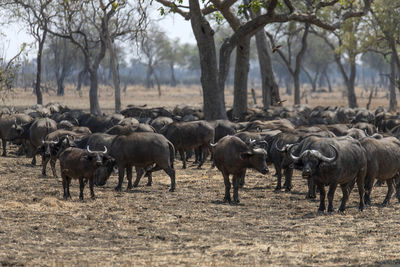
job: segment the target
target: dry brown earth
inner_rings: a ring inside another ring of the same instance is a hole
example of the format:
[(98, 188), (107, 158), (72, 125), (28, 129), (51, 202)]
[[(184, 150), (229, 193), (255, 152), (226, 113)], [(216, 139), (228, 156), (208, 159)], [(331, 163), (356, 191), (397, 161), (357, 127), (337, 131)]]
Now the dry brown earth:
[[(363, 212), (357, 212), (358, 194), (353, 190), (346, 215), (317, 215), (318, 202), (305, 200), (306, 185), (298, 174), (294, 179), (294, 190), (290, 193), (274, 193), (275, 179), (271, 174), (264, 176), (253, 171), (248, 172), (246, 184), (240, 192), (242, 205), (236, 206), (222, 203), (224, 189), (222, 177), (216, 169), (210, 170), (209, 162), (202, 170), (197, 170), (194, 165), (185, 170), (181, 170), (181, 163), (177, 161), (177, 190), (173, 193), (168, 192), (170, 178), (160, 171), (154, 175), (153, 187), (145, 187), (146, 181), (141, 181), (139, 187), (127, 192), (117, 193), (113, 190), (118, 178), (113, 175), (105, 187), (94, 189), (98, 199), (91, 200), (86, 187), (84, 203), (78, 200), (78, 181), (72, 181), (71, 193), (72, 201), (62, 201), (62, 187), (60, 178), (42, 177), (40, 167), (30, 167), (28, 158), (15, 158), (15, 147), (10, 157), (0, 159), (0, 265), (84, 266), (117, 265), (129, 266), (134, 265), (160, 266), (169, 265), (201, 266), (276, 265), (360, 265), (400, 264), (400, 206), (394, 198), (391, 207), (383, 208), (375, 205)], [(387, 188), (379, 187), (373, 193), (373, 203), (381, 203)], [(338, 189), (334, 205), (338, 209), (341, 193)]]

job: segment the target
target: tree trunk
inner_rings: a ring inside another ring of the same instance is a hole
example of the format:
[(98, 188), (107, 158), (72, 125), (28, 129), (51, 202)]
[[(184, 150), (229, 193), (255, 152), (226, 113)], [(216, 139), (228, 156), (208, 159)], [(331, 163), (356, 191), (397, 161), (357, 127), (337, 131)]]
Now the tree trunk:
[(189, 0), (191, 24), (197, 43), (199, 51), (201, 70), (201, 82), (203, 90), (203, 111), (206, 120), (227, 119), (224, 98), (224, 92), (218, 82), (218, 72), (216, 52), (214, 37), (214, 32), (208, 22), (201, 13), (199, 2), (196, 0)]
[(296, 57), (295, 68), (293, 73), (294, 85), (294, 104), (300, 104), (300, 73), (302, 61), (307, 48), (307, 37), (309, 32), (309, 28), (310, 24), (306, 23), (302, 38), (301, 44), (301, 48), (299, 52)]
[(326, 80), (328, 87), (328, 89), (330, 93), (334, 91), (333, 90), (332, 87), (331, 82), (327, 73), (325, 69), (323, 73), (323, 74)]
[(263, 108), (268, 109), (272, 105), (274, 105), (280, 101), (279, 88), (275, 80), (275, 77), (273, 71), (271, 59), (271, 50), (265, 34), (263, 29), (255, 33), (256, 44), (258, 56), (260, 72), (261, 76), (262, 90)]
[(114, 88), (115, 96), (115, 113), (119, 113), (121, 110), (121, 98), (120, 81), (119, 70), (119, 66), (115, 50), (111, 41), (109, 38), (107, 38), (108, 48), (110, 59), (110, 67), (111, 69)]
[(171, 77), (170, 84), (172, 87), (176, 87), (177, 83), (175, 76), (174, 70), (174, 66), (173, 62), (170, 62), (170, 67)]
[(350, 108), (354, 108), (358, 107), (355, 92), (355, 87), (356, 69), (356, 64), (355, 57), (352, 57), (350, 61), (350, 75), (349, 79), (347, 83), (348, 93), (348, 100), (349, 106)]
[(237, 49), (236, 61), (234, 77), (234, 91), (233, 114), (233, 118), (238, 118), (239, 120), (243, 120), (247, 111), (247, 88), (249, 67), (250, 49), (250, 38), (245, 38), (238, 44)]
[(43, 49), (47, 34), (47, 30), (43, 30), (43, 32), (41, 38), (39, 38), (38, 43), (37, 63), (36, 83), (35, 84), (35, 92), (37, 99), (37, 104), (43, 105), (43, 96), (41, 90), (41, 79), (42, 59), (42, 55)]
[(390, 78), (390, 99), (389, 112), (395, 112), (397, 109), (396, 89), (396, 65), (395, 60), (393, 55), (391, 58), (390, 65), (391, 69)]
[(153, 69), (151, 64), (151, 60), (150, 59), (147, 65), (146, 78), (146, 88), (149, 89), (152, 87), (151, 76), (153, 73)]
[(78, 76), (78, 80), (76, 90), (78, 91), (82, 90), (81, 89), (82, 82), (87, 72), (87, 68), (85, 67), (79, 72)]
[(98, 72), (97, 74), (98, 69), (97, 67), (97, 69), (93, 69), (89, 70), (90, 82), (90, 89), (89, 93), (90, 103), (90, 113), (93, 114), (100, 115), (102, 114), (101, 111), (98, 98)]

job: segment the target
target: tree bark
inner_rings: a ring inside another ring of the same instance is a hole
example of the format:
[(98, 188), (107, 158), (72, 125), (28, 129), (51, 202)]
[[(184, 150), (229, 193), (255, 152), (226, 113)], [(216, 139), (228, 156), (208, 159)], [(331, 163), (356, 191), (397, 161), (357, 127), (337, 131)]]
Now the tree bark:
[(293, 73), (294, 85), (294, 104), (300, 104), (300, 73), (302, 61), (307, 48), (307, 37), (309, 32), (309, 28), (310, 24), (306, 23), (302, 38), (301, 44), (301, 48), (299, 52), (296, 57), (295, 68)]
[(245, 38), (237, 45), (237, 52), (235, 69), (234, 78), (234, 93), (233, 114), (233, 118), (238, 118), (239, 120), (243, 120), (247, 111), (247, 107), (248, 99), (247, 95), (248, 91), (247, 88), (249, 67), (250, 67), (249, 61), (250, 57), (250, 38)]
[(90, 103), (90, 113), (93, 114), (100, 115), (102, 114), (101, 111), (98, 98), (98, 73), (97, 75), (98, 68), (94, 69), (90, 69), (89, 71), (90, 81), (90, 89), (89, 93)]
[(170, 64), (170, 68), (171, 76), (170, 84), (172, 87), (176, 87), (177, 83), (175, 76), (174, 66), (173, 62), (170, 62), (169, 66)]
[(276, 82), (272, 67), (271, 52), (270, 46), (267, 40), (266, 35), (263, 29), (255, 33), (256, 44), (258, 56), (260, 72), (261, 75), (262, 89), (263, 108), (268, 109), (271, 105), (275, 105), (276, 103), (280, 102), (279, 87)]
[(333, 92), (333, 91), (330, 79), (328, 74), (327, 73), (326, 68), (323, 72), (323, 76), (325, 77), (328, 87), (328, 89), (330, 93)]
[(225, 108), (224, 95), (223, 87), (220, 87), (218, 81), (218, 72), (216, 52), (214, 37), (214, 32), (208, 22), (201, 13), (199, 2), (196, 0), (189, 0), (191, 24), (197, 43), (200, 57), (201, 73), (201, 82), (203, 89), (203, 111), (206, 120), (227, 119), (227, 116)]
[(42, 35), (43, 36), (39, 37), (38, 44), (37, 63), (36, 81), (35, 86), (35, 92), (37, 99), (37, 104), (43, 105), (43, 96), (41, 90), (41, 78), (42, 60), (42, 56), (44, 45), (46, 38), (47, 34), (47, 30), (43, 30)]
[(151, 61), (149, 58), (149, 61), (147, 65), (146, 78), (146, 88), (149, 89), (152, 87), (151, 76), (153, 74), (153, 70)]
[(78, 80), (76, 90), (78, 91), (82, 90), (81, 89), (82, 82), (87, 72), (88, 72), (86, 67), (85, 67), (79, 72), (78, 76)]
[(348, 100), (349, 106), (350, 108), (354, 108), (358, 107), (358, 106), (355, 93), (355, 86), (356, 70), (356, 66), (355, 55), (353, 58), (353, 55), (350, 59), (350, 74), (349, 78), (347, 82), (348, 94)]
[(393, 55), (391, 58), (390, 65), (391, 69), (390, 78), (390, 91), (389, 112), (395, 112), (397, 109), (396, 87), (396, 67), (395, 58)]

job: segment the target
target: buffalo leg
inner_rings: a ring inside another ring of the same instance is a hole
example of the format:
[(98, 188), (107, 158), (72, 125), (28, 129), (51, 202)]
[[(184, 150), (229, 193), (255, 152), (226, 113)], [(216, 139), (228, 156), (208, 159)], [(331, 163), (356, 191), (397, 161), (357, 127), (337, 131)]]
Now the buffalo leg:
[(277, 184), (275, 190), (276, 191), (280, 191), (282, 187), (281, 185), (282, 175), (281, 171), (281, 167), (279, 163), (274, 163), (275, 171), (276, 169), (277, 179)]
[(70, 198), (71, 200), (70, 187), (71, 181), (71, 177), (68, 176), (67, 179), (67, 194), (68, 198)]
[(348, 182), (348, 184), (343, 184), (339, 185), (341, 186), (343, 196), (342, 197), (341, 204), (339, 208), (339, 212), (344, 212), (346, 207), (347, 199), (348, 201), (351, 186)]
[(152, 172), (146, 172), (145, 176), (147, 176), (148, 180), (147, 184), (145, 185), (147, 186), (151, 186), (152, 184)]
[(231, 203), (231, 199), (230, 192), (231, 184), (229, 180), (229, 174), (225, 172), (222, 172), (223, 178), (224, 178), (225, 190), (224, 202), (228, 202)]
[(163, 170), (170, 176), (171, 183), (171, 186), (169, 190), (170, 192), (174, 192), (175, 190), (175, 170), (172, 168), (167, 168)]
[[(333, 204), (334, 194), (337, 187), (337, 183), (333, 183), (329, 185), (328, 196), (328, 212), (331, 213), (333, 212)], [(344, 196), (342, 199), (342, 204), (343, 202)]]
[(50, 158), (43, 155), (42, 156), (42, 175), (45, 176), (46, 176), (46, 170), (47, 164), (50, 159)]
[(135, 181), (133, 185), (133, 187), (137, 187), (140, 181), (140, 180), (144, 173), (144, 169), (142, 168), (140, 168), (136, 167), (135, 170), (136, 170), (136, 174), (137, 176)]
[(94, 188), (93, 189), (94, 185), (94, 177), (92, 177), (89, 179), (89, 183), (90, 191), (91, 199), (95, 199)]
[(36, 164), (36, 154), (35, 154), (32, 159), (31, 165), (35, 166)]
[(68, 198), (68, 193), (67, 189), (68, 187), (67, 176), (63, 174), (62, 175), (62, 181), (64, 194), (63, 195), (64, 200), (67, 200)]
[(50, 162), (51, 167), (52, 171), (54, 177), (57, 178), (56, 165), (56, 161), (55, 159), (51, 159)]
[(367, 206), (371, 205), (371, 201), (370, 197), (372, 190), (374, 178), (372, 177), (367, 176), (365, 180), (365, 190), (364, 201)]
[(319, 188), (320, 196), (320, 205), (318, 211), (319, 212), (324, 212), (326, 208), (325, 204), (325, 200), (326, 194), (325, 188), (323, 184), (317, 184), (318, 190)]
[(316, 197), (316, 186), (312, 178), (308, 178), (307, 181), (308, 191), (306, 195), (306, 199), (315, 199)]
[(293, 169), (289, 168), (285, 168), (287, 169), (284, 169), (285, 181), (284, 187), (286, 192), (287, 192), (291, 191), (292, 187), (292, 181)]
[[(359, 210), (362, 211), (364, 210), (365, 204), (364, 196), (365, 194), (365, 188), (364, 181), (365, 174), (360, 176), (358, 176), (357, 179), (357, 183), (359, 194), (360, 199)], [(351, 191), (349, 188), (349, 196), (351, 192)]]
[(127, 175), (127, 182), (128, 180), (127, 190), (131, 189), (132, 187), (132, 166), (128, 166), (126, 169)]
[(389, 205), (391, 197), (393, 193), (394, 189), (393, 182), (393, 178), (391, 179), (386, 180), (387, 185), (388, 189), (387, 194), (382, 204), (382, 206), (386, 206), (385, 207)]
[(185, 152), (183, 149), (179, 149), (179, 153), (182, 161), (183, 163), (182, 169), (186, 169), (186, 165)]
[(400, 202), (400, 176), (398, 173), (395, 177), (395, 181), (396, 195), (397, 198)]
[(125, 167), (121, 166), (119, 166), (118, 169), (118, 173), (119, 175), (118, 180), (118, 184), (115, 188), (115, 191), (121, 191), (123, 180), (125, 172)]
[(233, 190), (234, 188), (233, 195), (233, 200), (235, 204), (240, 203), (239, 196), (238, 192), (240, 184), (241, 181), (244, 180), (245, 173), (241, 172), (241, 173), (237, 175), (233, 175), (232, 181), (233, 183)]
[(5, 157), (6, 157), (6, 142), (7, 144), (6, 139), (3, 138), (2, 141), (2, 145), (3, 151), (2, 156)]
[(83, 201), (84, 198), (83, 193), (85, 184), (84, 181), (83, 177), (79, 177), (79, 182), (80, 192), (79, 199)]
[(198, 169), (200, 169), (204, 163), (208, 155), (208, 146), (201, 146), (203, 147), (199, 147), (199, 155), (201, 156), (199, 166), (198, 164)]

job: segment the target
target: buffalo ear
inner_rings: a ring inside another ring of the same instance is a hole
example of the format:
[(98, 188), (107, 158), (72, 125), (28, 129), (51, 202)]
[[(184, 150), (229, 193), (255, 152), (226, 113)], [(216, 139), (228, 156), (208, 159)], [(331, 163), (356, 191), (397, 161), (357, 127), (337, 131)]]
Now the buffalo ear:
[(251, 151), (247, 151), (249, 152), (243, 152), (240, 154), (240, 158), (243, 160), (247, 159), (251, 157), (253, 155)]

